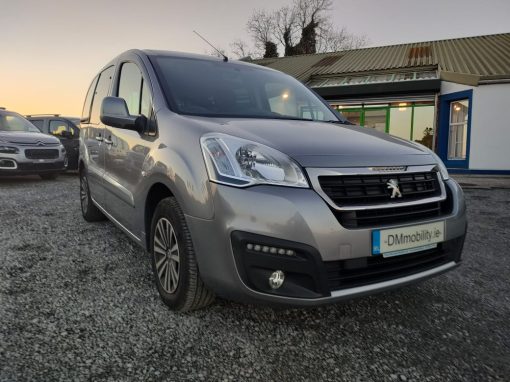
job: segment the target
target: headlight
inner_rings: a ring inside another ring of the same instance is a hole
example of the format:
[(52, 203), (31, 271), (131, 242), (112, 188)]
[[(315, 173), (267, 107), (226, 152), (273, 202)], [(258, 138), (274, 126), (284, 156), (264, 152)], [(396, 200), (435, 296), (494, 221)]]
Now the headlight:
[(415, 142), (412, 142), (417, 145), (421, 148), (425, 149), (428, 153), (432, 155), (434, 159), (435, 159), (441, 174), (443, 180), (447, 180), (449, 179), (449, 175), (446, 167), (440, 157), (430, 149), (427, 147), (419, 143)]
[(62, 145), (60, 145), (60, 149), (61, 153), (66, 153), (66, 150), (64, 146)]
[(19, 149), (15, 147), (5, 146), (1, 145), (3, 146), (0, 146), (0, 153), (11, 154), (15, 154), (19, 153)]
[(299, 165), (286, 155), (270, 147), (254, 142), (223, 134), (207, 134), (201, 138), (201, 144), (210, 180), (216, 182), (239, 187), (244, 187), (256, 184), (266, 184), (306, 188), (310, 187)]

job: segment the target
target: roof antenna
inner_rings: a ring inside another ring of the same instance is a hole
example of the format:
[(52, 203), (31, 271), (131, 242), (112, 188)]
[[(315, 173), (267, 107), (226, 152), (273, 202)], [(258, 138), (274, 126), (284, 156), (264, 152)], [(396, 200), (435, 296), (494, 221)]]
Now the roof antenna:
[(198, 31), (193, 30), (194, 33), (209, 45), (220, 55), (223, 57), (223, 61), (226, 62), (228, 62), (228, 57), (218, 49), (214, 46), (202, 36), (197, 32)]

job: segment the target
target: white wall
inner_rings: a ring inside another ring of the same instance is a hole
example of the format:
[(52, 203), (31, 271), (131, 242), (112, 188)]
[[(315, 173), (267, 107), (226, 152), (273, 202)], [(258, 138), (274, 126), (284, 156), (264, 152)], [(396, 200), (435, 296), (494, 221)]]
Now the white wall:
[(469, 156), (469, 168), (473, 170), (510, 170), (510, 84), (500, 84), (480, 85), (476, 87), (457, 84), (443, 81), (441, 85), (441, 95), (466, 90), (473, 89), (471, 123), (470, 151)]

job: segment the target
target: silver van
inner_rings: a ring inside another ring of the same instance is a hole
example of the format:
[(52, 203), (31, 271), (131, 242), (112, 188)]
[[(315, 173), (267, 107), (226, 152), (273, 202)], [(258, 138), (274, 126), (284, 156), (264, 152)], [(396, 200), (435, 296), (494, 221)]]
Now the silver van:
[(424, 146), (366, 128), (351, 125), (308, 88), (290, 76), (256, 65), (174, 52), (130, 50), (108, 63), (93, 80), (85, 100), (80, 131), (80, 173), (82, 214), (88, 222), (107, 217), (150, 254), (157, 288), (164, 302), (173, 309), (183, 311), (202, 307), (211, 303), (215, 295), (240, 301), (297, 306), (318, 305), (378, 292), (416, 282), (452, 269), (459, 265), (467, 224), (463, 192), (437, 156)]

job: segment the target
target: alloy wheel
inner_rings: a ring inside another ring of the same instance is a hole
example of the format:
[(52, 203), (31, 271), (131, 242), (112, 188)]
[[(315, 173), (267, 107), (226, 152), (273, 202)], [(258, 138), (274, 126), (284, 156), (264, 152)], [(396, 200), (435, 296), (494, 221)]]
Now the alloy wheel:
[(88, 206), (88, 194), (89, 192), (87, 179), (85, 175), (81, 175), (80, 188), (80, 196), (82, 211), (86, 213)]
[(157, 223), (154, 235), (154, 240), (153, 245), (157, 275), (161, 285), (166, 292), (171, 294), (174, 293), (177, 288), (179, 280), (180, 260), (179, 247), (174, 229), (169, 220), (165, 218), (160, 218)]

